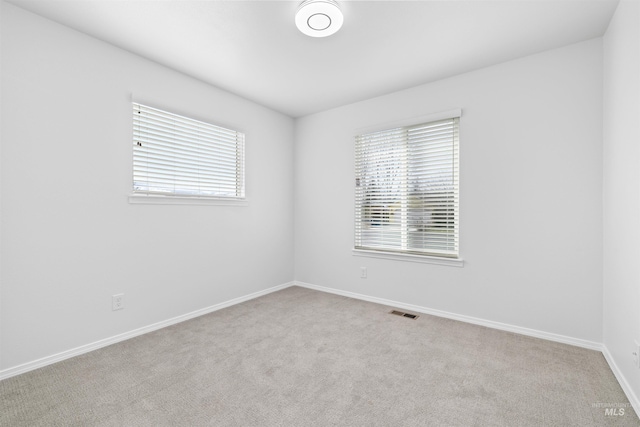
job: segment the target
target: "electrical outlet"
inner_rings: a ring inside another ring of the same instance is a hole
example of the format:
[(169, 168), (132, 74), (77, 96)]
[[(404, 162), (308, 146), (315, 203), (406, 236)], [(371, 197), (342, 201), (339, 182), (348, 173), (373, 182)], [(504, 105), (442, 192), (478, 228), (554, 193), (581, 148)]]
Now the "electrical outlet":
[(639, 345), (638, 341), (634, 341), (634, 346), (635, 344), (633, 355), (634, 365), (638, 368), (640, 368), (640, 343)]
[(367, 269), (368, 268), (364, 267), (359, 268), (361, 269), (361, 273), (360, 277), (366, 279), (367, 277)]
[(124, 308), (124, 294), (117, 294), (112, 296), (112, 309), (113, 311), (120, 310)]

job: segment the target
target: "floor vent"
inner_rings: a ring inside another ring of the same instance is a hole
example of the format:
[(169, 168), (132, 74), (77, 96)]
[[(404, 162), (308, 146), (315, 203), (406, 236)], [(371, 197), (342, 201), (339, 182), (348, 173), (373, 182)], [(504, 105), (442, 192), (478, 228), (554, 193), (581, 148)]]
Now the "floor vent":
[(396, 310), (393, 310), (389, 313), (396, 315), (413, 319), (415, 319), (419, 317), (418, 315), (407, 313)]

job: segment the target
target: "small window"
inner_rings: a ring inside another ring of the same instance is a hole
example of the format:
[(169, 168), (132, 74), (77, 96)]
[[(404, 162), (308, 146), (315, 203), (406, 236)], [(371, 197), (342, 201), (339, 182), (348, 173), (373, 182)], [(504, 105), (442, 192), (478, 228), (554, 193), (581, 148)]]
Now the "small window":
[(356, 137), (355, 160), (355, 249), (445, 257), (458, 258), (458, 207), (459, 203), (458, 142), (459, 117), (360, 135)]
[(133, 102), (133, 194), (175, 196), (220, 199), (241, 199), (245, 198), (244, 179), (244, 134), (239, 132), (139, 104)]

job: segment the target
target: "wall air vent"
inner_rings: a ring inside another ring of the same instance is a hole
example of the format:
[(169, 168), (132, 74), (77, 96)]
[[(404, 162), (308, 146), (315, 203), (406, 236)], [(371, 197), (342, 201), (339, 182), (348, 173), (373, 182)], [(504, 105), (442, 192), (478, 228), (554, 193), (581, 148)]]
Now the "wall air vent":
[(418, 315), (407, 313), (396, 310), (393, 310), (389, 313), (396, 315), (413, 319), (415, 319), (419, 317)]

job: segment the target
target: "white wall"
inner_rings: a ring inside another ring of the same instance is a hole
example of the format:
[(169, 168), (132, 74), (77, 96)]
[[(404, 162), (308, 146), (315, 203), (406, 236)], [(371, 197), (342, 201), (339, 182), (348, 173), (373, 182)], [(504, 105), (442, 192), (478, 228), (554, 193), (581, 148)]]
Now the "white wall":
[[(595, 39), (302, 118), (297, 121), (294, 161), (295, 277), (298, 281), (541, 331), (599, 343), (602, 338), (602, 41)], [(356, 129), (451, 109), (462, 107), (461, 132), (460, 248), (466, 266), (460, 268), (352, 256), (353, 230), (354, 137)], [(368, 279), (359, 279), (360, 265), (368, 268)]]
[(634, 339), (640, 343), (640, 2), (622, 0), (619, 5), (604, 38), (604, 243), (604, 319), (603, 342), (629, 387), (636, 396), (640, 396), (640, 370), (633, 365)]
[[(3, 184), (2, 183), (2, 119), (1, 102), (0, 104), (0, 370), (2, 366), (2, 355), (3, 351), (2, 344), (2, 330), (3, 330), (1, 321), (2, 317), (2, 307), (3, 303), (2, 286), (2, 219), (2, 196), (1, 198)], [(2, 58), (2, 35), (1, 26), (3, 19), (4, 2), (0, 0), (0, 59)], [(0, 100), (3, 99), (2, 88), (2, 64), (0, 60)]]
[[(293, 276), (292, 182), (293, 120), (285, 116), (7, 4), (3, 5), (2, 27), (2, 278), (1, 336), (2, 370), (290, 281)], [(132, 205), (126, 200), (132, 186), (131, 93), (175, 111), (246, 132), (247, 207), (151, 205)], [(111, 294), (125, 293), (125, 310), (111, 312)]]

